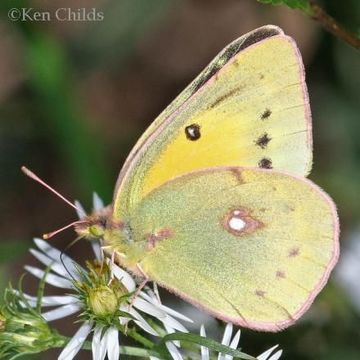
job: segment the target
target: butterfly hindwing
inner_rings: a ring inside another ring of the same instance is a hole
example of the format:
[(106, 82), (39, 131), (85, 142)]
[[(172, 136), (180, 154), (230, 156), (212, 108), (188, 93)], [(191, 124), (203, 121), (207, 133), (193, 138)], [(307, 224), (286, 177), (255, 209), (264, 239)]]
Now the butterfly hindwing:
[[(145, 248), (146, 252), (139, 264), (145, 273), (154, 281), (220, 318), (244, 326), (260, 330), (275, 331), (288, 326), (301, 316), (324, 285), (337, 259), (338, 253), (338, 221), (335, 208), (330, 198), (311, 182), (280, 173), (254, 169), (233, 168), (214, 168), (185, 175), (166, 183), (148, 194), (132, 211), (129, 220), (135, 245), (126, 253), (129, 260), (137, 253), (136, 247)], [(115, 250), (123, 253), (121, 246)]]

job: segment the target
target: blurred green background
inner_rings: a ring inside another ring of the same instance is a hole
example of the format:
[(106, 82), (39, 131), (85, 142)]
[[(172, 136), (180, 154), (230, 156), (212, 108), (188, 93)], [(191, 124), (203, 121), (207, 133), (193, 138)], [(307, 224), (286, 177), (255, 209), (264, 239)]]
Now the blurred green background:
[[(312, 307), (308, 315), (297, 325), (279, 334), (265, 334), (244, 330), (240, 344), (243, 351), (255, 355), (277, 343), (284, 349), (283, 359), (344, 359), (360, 359), (360, 291), (351, 291), (360, 275), (360, 252), (346, 252), (350, 242), (360, 243), (360, 61), (359, 52), (323, 31), (320, 26), (300, 13), (286, 8), (263, 5), (253, 0), (145, 0), (31, 1), (1, 0), (0, 7), (0, 188), (1, 193), (0, 288), (4, 288), (11, 278), (14, 282), (23, 271), (23, 264), (36, 262), (26, 253), (33, 238), (74, 220), (74, 211), (36, 184), (22, 175), (20, 165), (27, 165), (66, 196), (80, 200), (85, 206), (90, 207), (92, 191), (97, 191), (107, 203), (111, 202), (113, 187), (121, 166), (134, 143), (155, 117), (198, 73), (227, 43), (246, 32), (268, 23), (279, 25), (297, 41), (304, 59), (314, 122), (314, 170), (310, 177), (332, 196), (338, 207), (342, 226), (341, 244), (344, 255), (342, 261), (352, 256), (352, 263), (345, 273), (335, 276)], [(15, 7), (29, 7), (54, 13), (59, 7), (95, 9), (104, 13), (103, 21), (10, 21), (8, 11)], [(360, 18), (360, 2), (356, 0), (340, 1), (321, 1), (326, 10), (348, 28), (357, 29)], [(63, 248), (75, 237), (71, 230), (51, 240), (58, 248)], [(211, 335), (220, 336), (221, 324), (201, 316), (198, 321), (206, 322)], [(55, 324), (70, 336), (74, 330), (69, 319)], [(83, 243), (71, 249), (72, 256), (85, 257)], [(27, 290), (34, 293), (37, 282), (27, 276)], [(56, 352), (42, 355), (42, 359), (52, 358)], [(86, 353), (78, 358), (88, 359), (90, 354)]]

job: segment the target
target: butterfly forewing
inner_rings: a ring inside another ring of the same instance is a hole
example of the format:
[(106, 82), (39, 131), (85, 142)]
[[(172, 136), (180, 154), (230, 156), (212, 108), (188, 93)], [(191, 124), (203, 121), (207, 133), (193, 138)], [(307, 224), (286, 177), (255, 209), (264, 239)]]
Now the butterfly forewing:
[(223, 58), (217, 71), (209, 71), (198, 80), (194, 87), (187, 93), (189, 97), (161, 122), (154, 126), (125, 167), (115, 194), (115, 214), (120, 214), (133, 206), (153, 189), (173, 178), (191, 171), (221, 165), (244, 166), (283, 170), (300, 175), (306, 175), (311, 167), (312, 147), (310, 113), (302, 63), (297, 49), (292, 39), (281, 34), (274, 34), (264, 39), (252, 39), (251, 45), (234, 53), (226, 62)]

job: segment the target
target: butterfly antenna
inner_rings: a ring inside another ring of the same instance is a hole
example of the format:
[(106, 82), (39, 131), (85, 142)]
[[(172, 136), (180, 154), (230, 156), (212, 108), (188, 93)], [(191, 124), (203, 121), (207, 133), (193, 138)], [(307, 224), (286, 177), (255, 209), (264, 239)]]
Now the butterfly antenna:
[(84, 223), (88, 223), (87, 222), (86, 220), (80, 220), (73, 222), (61, 228), (56, 230), (49, 233), (43, 234), (42, 236), (44, 240), (48, 240), (49, 239), (55, 235), (73, 226)]
[[(22, 166), (21, 169), (25, 175), (37, 182), (39, 183), (46, 188), (56, 195), (65, 202), (79, 212), (79, 208), (73, 203), (66, 198), (54, 189), (25, 166)], [(79, 220), (74, 222), (73, 222), (57, 230), (47, 233), (42, 236), (44, 240), (48, 240), (49, 239), (55, 235), (71, 227), (79, 224), (86, 223), (86, 220)]]
[(25, 175), (37, 182), (52, 192), (65, 202), (76, 210), (78, 210), (78, 209), (75, 204), (74, 204), (46, 183), (30, 170), (24, 166), (22, 166), (21, 169)]

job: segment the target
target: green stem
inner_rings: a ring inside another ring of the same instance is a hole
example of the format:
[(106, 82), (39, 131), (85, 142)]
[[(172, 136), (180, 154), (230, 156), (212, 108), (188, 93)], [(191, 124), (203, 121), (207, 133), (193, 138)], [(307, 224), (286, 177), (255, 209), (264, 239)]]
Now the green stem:
[(154, 347), (154, 344), (149, 340), (138, 333), (133, 329), (129, 329), (127, 333), (127, 335), (131, 337), (135, 340), (143, 345), (148, 348), (151, 349)]
[(331, 33), (356, 49), (360, 49), (360, 38), (353, 33), (343, 28), (341, 25), (313, 0), (309, 0), (310, 9), (311, 9), (310, 15), (314, 20), (318, 21), (325, 30)]

